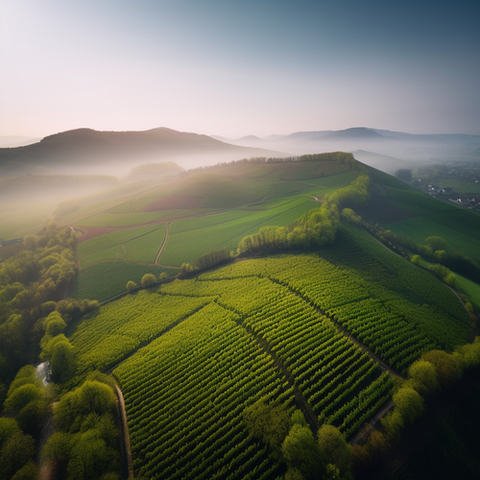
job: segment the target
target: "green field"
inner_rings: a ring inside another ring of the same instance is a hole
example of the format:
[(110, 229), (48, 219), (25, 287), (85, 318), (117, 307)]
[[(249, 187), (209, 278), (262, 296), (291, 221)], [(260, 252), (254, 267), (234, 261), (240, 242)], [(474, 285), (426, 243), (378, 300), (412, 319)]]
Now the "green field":
[(393, 232), (402, 234), (410, 237), (419, 243), (424, 243), (426, 237), (434, 235), (442, 237), (452, 246), (454, 250), (458, 250), (480, 263), (480, 217), (466, 210), (453, 207), (453, 209), (440, 212), (433, 212), (429, 214), (417, 216), (413, 218), (390, 224), (388, 226)]
[(157, 276), (164, 271), (169, 275), (175, 275), (178, 270), (151, 265), (145, 265), (122, 261), (108, 261), (106, 260), (82, 269), (79, 271), (77, 280), (72, 295), (73, 298), (87, 298), (101, 301), (105, 300), (125, 291), (127, 282), (131, 280), (139, 284), (144, 274), (151, 273)]
[[(229, 250), (235, 250), (240, 240), (245, 236), (254, 233), (263, 226), (270, 225), (285, 225), (294, 220), (310, 209), (318, 205), (314, 200), (307, 198), (303, 199), (292, 199), (279, 205), (266, 210), (254, 211), (247, 215), (243, 216), (243, 212), (233, 215), (233, 212), (216, 216), (219, 220), (228, 220), (213, 223), (211, 217), (206, 217), (178, 222), (180, 231), (177, 232), (177, 222), (172, 224), (166, 247), (158, 261), (162, 264), (179, 266), (183, 263), (192, 261), (204, 253), (219, 248), (225, 247)], [(192, 229), (188, 229), (189, 222), (192, 222)], [(227, 218), (238, 217), (229, 221)], [(206, 226), (201, 228), (203, 221)]]

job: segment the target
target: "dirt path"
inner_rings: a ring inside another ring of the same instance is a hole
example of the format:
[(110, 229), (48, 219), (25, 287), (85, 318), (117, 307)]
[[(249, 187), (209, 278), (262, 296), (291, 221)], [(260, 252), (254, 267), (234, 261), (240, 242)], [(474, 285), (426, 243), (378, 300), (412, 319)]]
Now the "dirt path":
[(128, 475), (128, 479), (134, 479), (133, 468), (133, 459), (131, 449), (130, 439), (129, 434), (127, 420), (125, 405), (123, 394), (120, 388), (116, 384), (115, 386), (116, 391), (119, 401), (120, 411), (121, 415), (122, 431), (123, 435), (124, 445)]
[(168, 240), (170, 223), (167, 223), (166, 226), (166, 231), (164, 241), (155, 259), (154, 263), (159, 266), (158, 261), (166, 245)]
[(244, 317), (242, 313), (236, 310), (231, 307), (221, 303), (218, 299), (214, 302), (226, 310), (232, 311), (238, 318), (237, 324), (246, 330), (246, 331), (260, 347), (260, 348), (272, 358), (274, 362), (274, 366), (278, 369), (281, 376), (286, 379), (288, 384), (293, 389), (295, 399), (297, 406), (303, 413), (308, 423), (313, 434), (316, 435), (319, 428), (319, 424), (318, 419), (311, 407), (300, 391), (295, 383), (294, 377), (286, 367), (282, 359), (273, 352), (267, 340), (260, 336), (250, 327), (244, 323)]
[(113, 227), (102, 227), (78, 225), (70, 226), (70, 228), (81, 233), (82, 232), (86, 232), (77, 239), (79, 243), (104, 234), (120, 230), (132, 229), (144, 226), (160, 224), (165, 223), (169, 223), (177, 221), (190, 219), (219, 214), (225, 211), (226, 209), (209, 212), (168, 219), (159, 219), (138, 224)]

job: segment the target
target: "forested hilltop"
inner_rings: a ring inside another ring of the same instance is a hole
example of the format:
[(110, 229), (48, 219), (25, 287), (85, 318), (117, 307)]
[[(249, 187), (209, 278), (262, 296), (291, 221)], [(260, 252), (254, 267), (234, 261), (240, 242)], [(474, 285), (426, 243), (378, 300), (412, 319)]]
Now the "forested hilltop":
[[(421, 216), (451, 218), (452, 207), (418, 194), (399, 181), (356, 162), (352, 155), (339, 152), (286, 159), (257, 158), (185, 172), (168, 165), (169, 178), (137, 179), (134, 184), (58, 205), (54, 222), (5, 253), (1, 265), (0, 375), (3, 409), (0, 425), (1, 478), (107, 479), (122, 478), (197, 478), (308, 479), (390, 478), (392, 470), (380, 469), (417, 424), (419, 416), (476, 373), (480, 362), (480, 342), (474, 341), (480, 288), (476, 282), (477, 258), (432, 228), (420, 243), (399, 232), (396, 222)], [(463, 478), (478, 478), (480, 466), (473, 457), (462, 471)], [(52, 381), (44, 386), (33, 364), (45, 361)], [(469, 228), (460, 229), (463, 245), (469, 245)], [(152, 166), (140, 171), (166, 171)]]

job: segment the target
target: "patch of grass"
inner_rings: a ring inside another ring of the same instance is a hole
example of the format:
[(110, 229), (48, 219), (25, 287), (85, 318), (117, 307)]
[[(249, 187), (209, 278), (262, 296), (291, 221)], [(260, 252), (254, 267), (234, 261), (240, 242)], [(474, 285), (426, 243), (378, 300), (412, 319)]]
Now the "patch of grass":
[(310, 187), (304, 183), (298, 182), (293, 181), (291, 182), (284, 182), (273, 185), (274, 195), (284, 195), (293, 193), (300, 192), (304, 189)]
[(166, 228), (162, 225), (161, 227), (147, 234), (127, 242), (123, 244), (124, 250), (122, 257), (123, 259), (128, 260), (150, 263), (154, 262), (157, 254), (163, 243), (165, 238)]
[(249, 190), (247, 190), (244, 182), (236, 181), (232, 181), (225, 184), (220, 185), (208, 194), (204, 199), (202, 203), (202, 207), (207, 208), (224, 208), (224, 209), (244, 206), (253, 203), (257, 202), (263, 199), (263, 196), (256, 194)]
[(159, 274), (164, 271), (169, 275), (175, 275), (178, 270), (156, 266), (136, 264), (122, 261), (105, 261), (107, 262), (98, 263), (87, 268), (83, 269), (79, 272), (76, 284), (72, 294), (72, 298), (87, 298), (102, 301), (125, 291), (127, 282), (131, 280), (140, 285), (143, 275), (147, 273), (152, 273), (158, 278)]
[(105, 226), (114, 227), (131, 226), (136, 225), (140, 225), (157, 220), (161, 219), (166, 216), (169, 212), (153, 212), (151, 213), (134, 213), (123, 215), (109, 221)]
[(421, 192), (414, 190), (402, 190), (395, 188), (390, 188), (390, 193), (389, 202), (393, 205), (412, 214), (418, 215), (427, 214), (438, 212), (456, 211), (458, 210), (455, 206), (444, 203), (432, 198)]
[(121, 246), (117, 245), (112, 247), (99, 251), (94, 254), (80, 260), (80, 267), (84, 268), (91, 264), (101, 261), (106, 260), (114, 260), (120, 258)]
[(106, 213), (122, 214), (129, 213), (132, 203), (130, 200), (110, 209), (105, 212)]
[(480, 217), (466, 210), (454, 208), (454, 210), (422, 216), (415, 217), (404, 221), (389, 224), (388, 228), (394, 232), (402, 234), (410, 237), (419, 243), (423, 243), (428, 236), (439, 236), (445, 239), (455, 249), (474, 259), (477, 263), (480, 262)]
[(480, 285), (475, 282), (464, 277), (458, 274), (455, 274), (456, 279), (455, 281), (455, 285), (461, 292), (465, 294), (470, 302), (474, 307), (476, 314), (480, 313)]
[[(294, 198), (281, 202), (277, 207), (266, 210), (254, 211), (248, 216), (239, 216), (235, 219), (217, 224), (209, 224), (208, 219), (203, 229), (199, 218), (192, 224), (198, 227), (193, 230), (182, 230), (176, 234), (176, 223), (172, 224), (170, 230), (171, 234), (165, 249), (160, 258), (160, 263), (168, 265), (179, 265), (192, 261), (208, 251), (224, 247), (230, 250), (236, 249), (240, 240), (245, 236), (257, 232), (261, 226), (273, 225), (282, 226), (297, 218), (310, 209), (320, 205), (312, 200)], [(188, 223), (183, 223), (180, 228), (184, 228)]]
[(150, 232), (159, 228), (158, 224), (145, 226), (136, 228), (121, 230), (104, 234), (93, 238), (84, 242), (80, 242), (77, 247), (77, 255), (81, 260), (89, 256), (114, 246), (118, 246), (123, 243)]

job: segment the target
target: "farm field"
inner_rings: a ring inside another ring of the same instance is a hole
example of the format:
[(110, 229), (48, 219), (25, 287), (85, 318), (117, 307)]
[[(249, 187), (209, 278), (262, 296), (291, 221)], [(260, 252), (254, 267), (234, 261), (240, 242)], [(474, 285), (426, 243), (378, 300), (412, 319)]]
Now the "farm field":
[(419, 243), (423, 243), (428, 236), (435, 235), (444, 238), (453, 248), (463, 252), (478, 262), (480, 261), (480, 239), (478, 233), (480, 230), (480, 217), (466, 210), (453, 207), (455, 209), (442, 212), (417, 216), (413, 218), (393, 223), (387, 225), (393, 232), (402, 234), (410, 237)]
[[(82, 219), (76, 213), (75, 228), (86, 230), (85, 241), (79, 236), (78, 253), (81, 268), (74, 293), (75, 297), (88, 291), (93, 299), (104, 299), (124, 291), (127, 281), (141, 282), (141, 272), (150, 273), (146, 267), (157, 259), (159, 267), (151, 266), (152, 273), (160, 268), (169, 268), (172, 273), (183, 264), (190, 262), (209, 251), (223, 247), (234, 251), (243, 237), (255, 233), (260, 227), (272, 225), (281, 226), (288, 224), (319, 204), (315, 199), (341, 186), (347, 185), (358, 176), (358, 172), (350, 171), (343, 165), (334, 161), (310, 161), (273, 164), (254, 163), (223, 165), (179, 177), (166, 185), (145, 183), (145, 195), (141, 194), (139, 181), (133, 191), (135, 197), (127, 199), (122, 188), (122, 201), (115, 202), (115, 198), (96, 198), (97, 212), (91, 207), (85, 210), (86, 216)], [(116, 271), (121, 272), (115, 282), (109, 281), (111, 265), (104, 271), (99, 268), (89, 271), (96, 263), (106, 261), (122, 263), (131, 262), (144, 268), (123, 267), (117, 266)], [(96, 285), (105, 285), (99, 289), (87, 286), (89, 279), (94, 279)], [(165, 246), (158, 260), (157, 255), (165, 239)], [(94, 238), (88, 233), (96, 229)]]
[[(260, 398), (286, 406), (287, 410), (300, 409), (312, 424), (323, 420), (336, 426), (349, 438), (391, 398), (394, 381), (424, 351), (436, 348), (451, 348), (466, 341), (470, 327), (468, 318), (459, 301), (447, 287), (430, 274), (391, 253), (362, 230), (343, 226), (337, 243), (320, 254), (284, 255), (240, 261), (189, 280), (179, 280), (133, 294), (105, 305), (83, 319), (68, 335), (81, 360), (83, 376), (89, 369), (112, 370), (120, 384), (125, 398), (136, 475), (160, 478), (244, 478), (248, 470), (250, 478), (274, 479), (282, 474), (282, 466), (270, 458), (262, 445), (249, 437), (242, 419), (242, 410)], [(399, 275), (392, 275), (393, 268), (398, 268)]]

